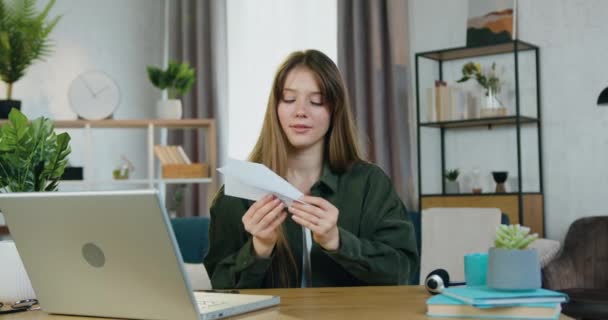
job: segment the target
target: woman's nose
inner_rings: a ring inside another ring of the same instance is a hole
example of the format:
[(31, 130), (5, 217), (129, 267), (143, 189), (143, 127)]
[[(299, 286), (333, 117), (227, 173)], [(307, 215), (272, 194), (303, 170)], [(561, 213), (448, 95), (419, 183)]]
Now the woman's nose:
[(296, 117), (305, 117), (306, 115), (307, 107), (305, 102), (297, 101), (296, 104)]

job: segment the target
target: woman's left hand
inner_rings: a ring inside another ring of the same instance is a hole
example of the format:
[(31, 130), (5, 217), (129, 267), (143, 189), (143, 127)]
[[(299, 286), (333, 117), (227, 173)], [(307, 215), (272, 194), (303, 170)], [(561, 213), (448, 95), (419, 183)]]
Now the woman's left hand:
[(330, 251), (334, 251), (338, 249), (340, 244), (339, 233), (337, 225), (339, 210), (332, 204), (323, 198), (310, 196), (304, 196), (299, 199), (307, 204), (298, 203), (294, 201), (288, 210), (293, 214), (292, 219), (297, 223), (311, 230), (313, 234), (313, 240), (326, 250)]

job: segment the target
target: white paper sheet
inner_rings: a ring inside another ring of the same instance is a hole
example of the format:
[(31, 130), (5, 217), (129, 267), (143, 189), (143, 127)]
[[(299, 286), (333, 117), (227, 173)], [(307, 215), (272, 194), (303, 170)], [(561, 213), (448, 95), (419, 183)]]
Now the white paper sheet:
[(247, 161), (229, 159), (226, 165), (217, 169), (225, 178), (225, 194), (232, 196), (256, 201), (268, 194), (273, 194), (286, 204), (286, 206), (290, 206), (293, 201), (301, 202), (299, 198), (303, 196), (302, 192), (264, 165)]

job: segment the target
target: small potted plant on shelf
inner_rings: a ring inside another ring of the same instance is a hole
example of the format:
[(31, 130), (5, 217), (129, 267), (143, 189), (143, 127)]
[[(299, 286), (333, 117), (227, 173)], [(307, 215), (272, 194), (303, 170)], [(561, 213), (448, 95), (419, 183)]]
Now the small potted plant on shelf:
[(502, 225), (497, 228), (495, 243), (495, 247), (489, 249), (488, 262), (487, 286), (491, 288), (502, 290), (533, 290), (541, 287), (541, 270), (538, 253), (535, 249), (528, 249), (529, 245), (538, 238), (538, 234), (529, 234), (530, 228), (517, 225)]
[(13, 99), (13, 85), (24, 76), (27, 68), (37, 60), (42, 60), (50, 55), (52, 51), (52, 46), (48, 36), (60, 20), (60, 16), (47, 20), (50, 11), (56, 0), (50, 0), (40, 13), (36, 11), (36, 0), (0, 0), (0, 78), (6, 85), (6, 100), (0, 100), (0, 119), (6, 119), (11, 109), (21, 109), (21, 101)]
[(181, 100), (178, 99), (189, 91), (194, 83), (196, 77), (194, 69), (190, 67), (188, 63), (179, 63), (171, 60), (166, 70), (162, 70), (153, 66), (147, 66), (148, 77), (154, 86), (162, 90), (167, 90), (168, 99), (164, 100), (157, 101), (157, 114), (160, 119), (181, 119), (183, 113)]
[(484, 72), (480, 64), (478, 63), (469, 62), (462, 67), (462, 78), (456, 81), (460, 83), (467, 81), (470, 79), (475, 79), (479, 85), (485, 89), (485, 99), (482, 99), (483, 103), (480, 109), (480, 117), (492, 117), (507, 116), (507, 110), (502, 103), (498, 96), (501, 90), (501, 82), (496, 73), (496, 63), (492, 63), (490, 70)]
[(458, 194), (459, 192), (459, 182), (457, 181), (459, 174), (460, 173), (458, 169), (454, 169), (452, 170), (447, 170), (444, 174), (445, 180), (446, 178), (445, 185), (445, 193), (448, 194)]
[(173, 194), (171, 203), (167, 208), (172, 219), (178, 216), (178, 212), (183, 206), (184, 199), (186, 190), (188, 186), (187, 184), (177, 184), (173, 190)]

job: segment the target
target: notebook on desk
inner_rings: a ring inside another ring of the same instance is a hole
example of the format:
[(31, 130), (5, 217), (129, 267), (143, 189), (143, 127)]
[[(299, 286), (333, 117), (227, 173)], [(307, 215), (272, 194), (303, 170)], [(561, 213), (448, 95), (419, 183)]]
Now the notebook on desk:
[(185, 276), (183, 262), (167, 214), (160, 204), (159, 196), (156, 190), (131, 191), (22, 193), (0, 194), (0, 209), (3, 213), (43, 311), (51, 313), (89, 316), (136, 319), (215, 319), (238, 314), (279, 304), (281, 298), (274, 296), (197, 292), (193, 293), (189, 281)]
[(568, 296), (563, 293), (544, 289), (540, 289), (525, 291), (511, 291), (491, 289), (486, 286), (464, 286), (460, 287), (453, 287), (447, 288), (443, 291), (443, 295), (477, 307), (490, 307), (534, 303), (563, 303), (568, 301)]
[(491, 319), (523, 319), (528, 320), (532, 319), (543, 320), (558, 319), (561, 311), (561, 305), (557, 303), (528, 304), (488, 308), (478, 308), (442, 294), (430, 297), (427, 301), (427, 316), (431, 317), (448, 318), (468, 318)]

